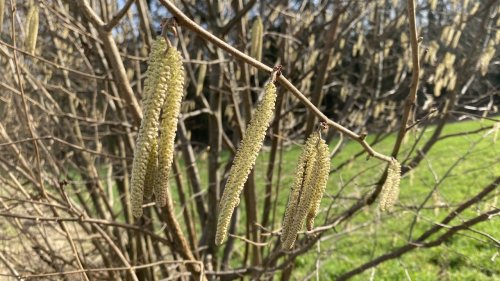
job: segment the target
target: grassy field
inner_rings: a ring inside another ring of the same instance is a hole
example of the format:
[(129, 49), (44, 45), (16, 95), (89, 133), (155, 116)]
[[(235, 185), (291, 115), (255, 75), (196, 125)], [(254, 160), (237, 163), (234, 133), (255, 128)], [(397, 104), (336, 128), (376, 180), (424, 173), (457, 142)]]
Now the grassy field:
[[(408, 242), (411, 226), (415, 219), (411, 237), (416, 237), (448, 214), (453, 207), (473, 196), (500, 174), (500, 142), (494, 142), (494, 134), (485, 135), (488, 130), (475, 134), (448, 138), (438, 142), (417, 168), (402, 179), (401, 184), (400, 202), (392, 213), (380, 213), (377, 204), (364, 208), (356, 218), (324, 234), (319, 246), (320, 251), (312, 251), (297, 258), (293, 275), (293, 280), (316, 279), (315, 267), (319, 266), (318, 274), (319, 280), (332, 280), (337, 276), (376, 257)], [(441, 246), (430, 249), (418, 249), (357, 276), (352, 280), (368, 280), (372, 277), (376, 280), (500, 280), (500, 260), (498, 248), (483, 236), (470, 231), (463, 231)], [(363, 194), (372, 189), (384, 169), (384, 164), (375, 159), (366, 160), (365, 156), (361, 156), (337, 172), (331, 174), (325, 196), (322, 201), (322, 211), (316, 221), (316, 227), (324, 223), (324, 216), (327, 211), (332, 215), (338, 214)], [(293, 176), (296, 162), (300, 153), (300, 145), (294, 145), (283, 154), (282, 173), (277, 210), (273, 229), (279, 229)], [(498, 191), (486, 201), (475, 205), (450, 224), (455, 224), (498, 206), (497, 201)], [(491, 121), (465, 121), (447, 125), (442, 135), (472, 130), (493, 125)], [(267, 165), (268, 153), (260, 153), (256, 166), (257, 194), (262, 196)], [(332, 169), (362, 149), (357, 143), (346, 141), (339, 154), (332, 159)], [(498, 239), (500, 235), (500, 219), (496, 217), (472, 228), (487, 233)], [(391, 135), (373, 147), (378, 151), (389, 155), (396, 136)], [(400, 159), (406, 157), (418, 132), (413, 132), (401, 150)], [(435, 191), (418, 215), (415, 210), (434, 187)], [(432, 134), (434, 128), (430, 126), (424, 134), (424, 140)], [(237, 252), (232, 256), (236, 267), (241, 254)], [(260, 218), (263, 199), (259, 198), (258, 213)], [(341, 187), (345, 188), (340, 197), (333, 199)], [(199, 168), (204, 180), (206, 170), (203, 166)], [(244, 226), (240, 225), (238, 235), (244, 235)], [(243, 249), (242, 241), (237, 241), (236, 249)], [(332, 140), (331, 147), (335, 146), (337, 140)], [(241, 222), (246, 221), (242, 213)]]
[[(403, 245), (408, 241), (410, 227), (416, 215), (414, 208), (409, 207), (418, 206), (438, 182), (436, 191), (425, 206), (431, 206), (420, 213), (417, 218), (412, 237), (416, 237), (435, 222), (446, 216), (448, 208), (431, 208), (435, 206), (452, 206), (470, 198), (500, 174), (499, 153), (500, 145), (494, 143), (492, 135), (483, 138), (484, 132), (473, 135), (449, 138), (438, 143), (414, 172), (403, 178), (401, 184), (400, 204), (392, 214), (381, 214), (375, 205), (364, 209), (362, 214), (348, 224), (341, 226), (338, 231), (354, 230), (345, 235), (337, 236), (333, 232), (325, 237), (320, 246), (326, 250), (305, 255), (297, 260), (295, 278), (300, 280), (304, 278), (313, 270), (316, 259), (320, 261), (319, 280), (331, 279), (335, 276), (370, 260), (393, 248)], [(498, 253), (498, 249), (483, 237), (469, 231), (454, 237), (444, 245), (432, 249), (416, 250), (398, 259), (384, 263), (373, 270), (369, 270), (353, 280), (369, 280), (372, 274), (376, 280), (486, 280), (500, 279), (500, 259), (491, 260)], [(342, 182), (346, 182), (361, 171), (369, 169), (366, 173), (355, 178), (343, 194), (357, 197), (366, 190), (373, 188), (373, 184), (378, 178), (383, 168), (375, 159), (367, 161), (361, 156), (353, 164), (330, 177), (328, 191), (330, 195), (335, 194)], [(447, 126), (444, 134), (473, 130), (492, 123), (461, 122)], [(497, 238), (500, 236), (500, 220), (496, 218), (474, 227), (474, 229), (488, 233)], [(463, 214), (460, 219), (467, 219), (482, 211), (488, 210), (497, 203), (495, 197), (484, 204), (479, 204), (470, 211)], [(360, 146), (352, 142), (347, 144), (341, 153), (333, 159), (332, 165), (350, 157)], [(389, 153), (394, 142), (394, 135), (374, 147), (380, 152)], [(349, 205), (349, 199), (337, 203), (333, 202), (333, 206), (340, 210)], [(322, 206), (326, 208), (331, 204), (331, 196), (324, 199)], [(404, 156), (412, 143), (410, 139), (400, 155)], [(424, 134), (430, 136), (432, 129)], [(364, 224), (368, 226), (356, 229)]]
[[(479, 133), (447, 138), (437, 143), (428, 155), (414, 171), (405, 175), (401, 182), (400, 201), (392, 213), (381, 213), (375, 204), (365, 208), (351, 220), (327, 231), (316, 248), (296, 259), (292, 280), (308, 280), (333, 280), (338, 276), (391, 250), (406, 244), (410, 237), (415, 238), (444, 217), (457, 205), (473, 196), (500, 175), (500, 140), (494, 141), (495, 133), (486, 134), (490, 130), (484, 130)], [(417, 249), (397, 259), (388, 261), (357, 276), (352, 280), (422, 280), (500, 280), (500, 250), (493, 242), (477, 232), (487, 233), (498, 240), (500, 236), (500, 219), (498, 216), (472, 227), (474, 231), (462, 231), (440, 246), (429, 249)], [(385, 166), (380, 160), (368, 159), (363, 155), (331, 174), (315, 226), (324, 225), (326, 213), (331, 217), (346, 209), (356, 200), (373, 189)], [(279, 194), (273, 194), (273, 198), (278, 197), (275, 217), (272, 226), (272, 230), (279, 230), (301, 146), (296, 144), (284, 149), (279, 185)], [(262, 152), (256, 163), (257, 208), (259, 220), (263, 209), (264, 182), (269, 152)], [(498, 207), (499, 187), (487, 199), (461, 214), (451, 225), (457, 224), (478, 214)], [(442, 135), (474, 130), (493, 125), (491, 121), (467, 121), (448, 124)], [(361, 147), (355, 142), (345, 140), (342, 149), (331, 161), (333, 169), (360, 151)], [(231, 262), (235, 268), (240, 266), (245, 244), (240, 240), (236, 240)], [(374, 146), (378, 152), (390, 154), (395, 138), (393, 134)], [(200, 153), (198, 164), (203, 186), (207, 186), (207, 162)], [(412, 132), (400, 153), (400, 160), (407, 156), (418, 132)], [(240, 224), (237, 235), (245, 236), (245, 213), (240, 211)], [(423, 209), (417, 214), (416, 209), (434, 188), (435, 190)], [(432, 134), (434, 127), (428, 127), (421, 144)], [(230, 157), (226, 151), (220, 158), (226, 160)], [(338, 138), (331, 141), (331, 149), (337, 144)], [(173, 191), (174, 201), (178, 203), (177, 192)], [(276, 240), (272, 240), (266, 250), (270, 250)], [(6, 228), (5, 235), (16, 235)], [(107, 170), (103, 169), (101, 178), (105, 179)], [(176, 204), (180, 220), (181, 208)], [(244, 211), (244, 199), (239, 207)], [(117, 213), (122, 213), (116, 203)], [(274, 177), (275, 187), (279, 181)], [(176, 183), (171, 178), (173, 188)], [(342, 187), (341, 195), (336, 197)]]

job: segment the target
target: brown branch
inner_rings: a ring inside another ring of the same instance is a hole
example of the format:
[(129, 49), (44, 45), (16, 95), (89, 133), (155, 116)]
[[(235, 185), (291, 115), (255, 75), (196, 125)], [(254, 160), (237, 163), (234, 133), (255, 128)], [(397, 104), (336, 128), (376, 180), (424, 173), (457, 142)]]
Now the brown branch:
[(247, 14), (250, 9), (255, 5), (256, 1), (257, 0), (250, 0), (242, 9), (238, 11), (238, 12), (226, 25), (221, 28), (220, 32), (220, 36), (225, 36), (234, 26), (234, 25), (238, 23), (243, 16)]
[[(325, 46), (323, 50), (324, 55), (319, 62), (318, 70), (316, 74), (315, 72), (316, 79), (314, 82), (314, 87), (311, 96), (312, 102), (318, 109), (321, 105), (324, 93), (323, 88), (325, 84), (328, 74), (328, 67), (330, 63), (331, 58), (335, 50), (333, 48), (336, 41), (338, 37), (337, 32), (341, 17), (353, 1), (349, 1), (346, 5), (341, 8), (338, 12), (336, 12), (328, 30), (325, 35)], [(315, 127), (316, 123), (316, 118), (314, 114), (310, 114), (306, 122), (306, 128), (305, 135), (308, 136), (312, 133)]]
[(449, 213), (447, 217), (422, 234), (415, 242), (410, 242), (403, 246), (381, 256), (354, 269), (338, 277), (337, 280), (345, 280), (385, 261), (399, 257), (409, 251), (419, 247), (434, 247), (444, 242), (454, 234), (460, 230), (466, 229), (475, 224), (490, 219), (493, 215), (497, 215), (500, 213), (500, 209), (496, 209), (483, 214), (456, 226), (450, 227), (448, 231), (435, 240), (427, 243), (423, 243), (425, 240), (446, 226), (452, 220), (465, 210), (482, 199), (497, 188), (500, 183), (500, 176), (493, 182), (487, 186), (479, 193), (474, 197), (463, 203), (454, 210)]
[(87, 1), (77, 1), (78, 6), (81, 10), (87, 19), (91, 22), (98, 32), (103, 43), (104, 49), (111, 64), (115, 83), (133, 115), (134, 124), (139, 125), (142, 119), (142, 111), (133, 91), (127, 76), (123, 62), (120, 56), (119, 51), (110, 31), (106, 30), (104, 23), (92, 9)]
[[(121, 271), (128, 270), (130, 267), (108, 267), (104, 268), (98, 268), (66, 271), (60, 272), (46, 273), (36, 274), (20, 275), (19, 280), (28, 279), (47, 277), (56, 276), (67, 275), (81, 273), (103, 272), (116, 271)], [(172, 261), (159, 261), (141, 265), (135, 266), (131, 266), (130, 269), (134, 270), (147, 268), (160, 265), (167, 264), (197, 264), (203, 266), (201, 262), (185, 260), (176, 260)]]
[[(189, 18), (172, 3), (167, 0), (158, 0), (173, 14), (180, 25), (186, 27), (197, 34), (199, 36), (231, 54), (238, 59), (244, 61), (260, 70), (271, 74), (273, 70), (272, 68), (236, 49), (227, 43), (212, 34), (201, 27)], [(321, 120), (326, 122), (331, 127), (341, 132), (350, 138), (361, 144), (368, 153), (371, 156), (384, 161), (390, 162), (392, 158), (377, 152), (359, 135), (330, 119), (325, 115), (315, 106), (289, 81), (282, 74), (276, 78), (279, 83), (287, 89)]]
[(177, 187), (178, 194), (180, 203), (182, 207), (182, 211), (185, 225), (187, 230), (188, 237), (190, 246), (193, 252), (193, 253), (197, 253), (196, 234), (194, 222), (190, 212), (191, 208), (191, 204), (186, 200), (186, 196), (184, 190), (185, 189), (180, 166), (177, 157), (174, 158), (172, 165), (173, 170)]
[[(167, 189), (166, 204), (161, 210), (161, 214), (160, 218), (165, 222), (172, 237), (174, 242), (172, 248), (180, 254), (184, 260), (197, 261), (186, 239), (178, 221), (176, 217), (171, 195), (169, 189)], [(193, 263), (187, 264), (188, 271), (192, 273), (195, 278), (201, 280), (207, 280), (203, 272), (203, 266), (201, 266), (195, 262)]]
[[(34, 128), (31, 122), (29, 113), (25, 94), (19, 65), (17, 55), (17, 51), (13, 50), (13, 56), (15, 67), (15, 71), (21, 94), (24, 113), (26, 120), (28, 129), (30, 135), (33, 140), (33, 144), (35, 149), (35, 154), (36, 164), (38, 172), (38, 182), (40, 190), (41, 196), (45, 199), (49, 201), (49, 197), (47, 192), (44, 186), (44, 182), (41, 168), (42, 168), (39, 149), (38, 142), (35, 138), (38, 137), (35, 132)], [(80, 269), (84, 268), (81, 260), (79, 256), (73, 239), (65, 223), (63, 222), (58, 222), (60, 228), (65, 232), (67, 241), (70, 245), (75, 259)], [(16, 7), (15, 2), (12, 0), (10, 1), (11, 7), (11, 33), (13, 46), (16, 47), (15, 18), (16, 11)], [(53, 207), (49, 207), (54, 215), (58, 215), (58, 210)], [(82, 274), (84, 279), (88, 281), (89, 279), (86, 274)]]
[(493, 128), (493, 126), (488, 126), (486, 127), (481, 128), (474, 130), (468, 131), (456, 133), (454, 133), (443, 135), (438, 138), (438, 141), (441, 140), (452, 137), (464, 136), (478, 133)]
[[(181, 144), (180, 144), (188, 178), (191, 184), (191, 188), (195, 194), (200, 194), (202, 189), (201, 186), (200, 177), (193, 149), (188, 138), (188, 133), (183, 119), (180, 119), (178, 125), (178, 134)], [(204, 204), (202, 196), (196, 196), (194, 200), (195, 200), (196, 204), (196, 208), (201, 227), (204, 230), (207, 216), (207, 212)]]
[(121, 251), (116, 245), (115, 243), (103, 229), (97, 225), (94, 225), (94, 229), (96, 229), (106, 241), (107, 243), (110, 247), (112, 249), (122, 262), (125, 265), (126, 269), (130, 275), (131, 279), (135, 281), (139, 281), (139, 280), (132, 267), (125, 256), (124, 255)]
[(412, 55), (412, 65), (413, 63), (412, 78), (411, 85), (409, 94), (405, 101), (405, 106), (401, 124), (399, 132), (391, 155), (396, 158), (398, 154), (401, 147), (402, 142), (407, 131), (407, 125), (411, 114), (415, 104), (417, 89), (418, 91), (419, 81), (420, 66), (419, 57), (419, 45), (417, 37), (417, 31), (415, 15), (415, 5), (414, 0), (407, 0), (408, 9), (409, 27), (410, 32), (410, 36)]
[(121, 10), (116, 13), (108, 23), (103, 26), (103, 29), (109, 31), (111, 31), (119, 22), (126, 14), (129, 9), (131, 5), (135, 0), (128, 0), (122, 8)]
[(114, 221), (110, 221), (99, 219), (95, 219), (87, 217), (47, 217), (18, 214), (6, 212), (0, 212), (0, 217), (15, 218), (17, 219), (32, 220), (36, 222), (75, 222), (102, 225), (110, 226), (127, 229), (142, 233), (148, 235), (156, 241), (161, 242), (169, 246), (173, 246), (170, 241), (146, 229), (140, 227), (140, 226), (123, 223), (121, 223)]
[(68, 146), (74, 149), (80, 150), (92, 154), (100, 156), (105, 157), (116, 159), (121, 159), (130, 160), (133, 158), (131, 157), (123, 157), (110, 154), (104, 153), (86, 148), (85, 147), (74, 144), (53, 136), (42, 136), (44, 137), (29, 138), (21, 140), (14, 141), (10, 141), (5, 143), (0, 143), (0, 147), (18, 144), (19, 143), (34, 141), (41, 140), (51, 140)]
[[(496, 209), (482, 214), (472, 219), (468, 220), (461, 224), (456, 226), (450, 227), (449, 230), (434, 240), (426, 243), (420, 243), (428, 237), (423, 238), (419, 238), (416, 242), (410, 242), (403, 246), (391, 252), (385, 254), (355, 269), (343, 274), (336, 279), (337, 281), (346, 280), (364, 271), (388, 260), (394, 259), (399, 257), (408, 252), (416, 248), (430, 248), (435, 247), (440, 245), (451, 237), (456, 233), (461, 230), (465, 230), (474, 225), (487, 220), (491, 219), (492, 217), (500, 214), (500, 209)], [(439, 226), (440, 230), (443, 226)], [(438, 231), (434, 231), (433, 233)]]
[(31, 57), (35, 59), (43, 62), (50, 65), (59, 70), (64, 70), (75, 74), (82, 77), (93, 79), (94, 79), (104, 80), (108, 78), (104, 75), (100, 76), (90, 74), (66, 67), (48, 60), (40, 56), (34, 55), (30, 53), (19, 48), (9, 44), (1, 40), (0, 39), (0, 44), (5, 46), (26, 56)]

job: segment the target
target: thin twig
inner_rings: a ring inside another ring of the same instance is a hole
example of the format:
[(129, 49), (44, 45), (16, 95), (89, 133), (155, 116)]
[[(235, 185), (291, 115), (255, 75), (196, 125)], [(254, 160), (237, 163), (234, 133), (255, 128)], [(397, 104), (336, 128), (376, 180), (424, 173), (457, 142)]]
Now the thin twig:
[(126, 14), (134, 0), (128, 0), (125, 4), (120, 11), (118, 11), (108, 23), (103, 26), (104, 29), (108, 31), (111, 31), (119, 22)]
[[(272, 68), (238, 50), (222, 40), (207, 31), (189, 18), (172, 3), (167, 0), (159, 0), (175, 17), (178, 23), (194, 32), (204, 39), (212, 43), (218, 47), (228, 52), (238, 59), (244, 61), (260, 70), (271, 74), (273, 70)], [(283, 75), (277, 76), (277, 81), (286, 88), (320, 119), (324, 121), (331, 127), (341, 132), (362, 145), (369, 155), (381, 160), (388, 162), (390, 162), (392, 158), (377, 152), (359, 135), (339, 124), (331, 120), (325, 115), (315, 106), (289, 81)]]

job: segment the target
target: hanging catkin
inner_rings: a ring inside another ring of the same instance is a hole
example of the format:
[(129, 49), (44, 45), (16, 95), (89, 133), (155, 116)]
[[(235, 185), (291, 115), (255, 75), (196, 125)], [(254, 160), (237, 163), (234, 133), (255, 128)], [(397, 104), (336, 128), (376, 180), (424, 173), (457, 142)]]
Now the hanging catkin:
[(257, 16), (252, 26), (251, 31), (251, 53), (250, 51), (251, 56), (257, 60), (261, 61), (262, 59), (263, 34), (263, 24), (262, 19), (258, 16)]
[(2, 32), (3, 26), (3, 20), (5, 9), (5, 0), (0, 0), (0, 33)]
[(33, 55), (35, 51), (38, 33), (39, 23), (39, 10), (37, 5), (33, 4), (30, 8), (27, 15), (26, 20), (25, 32), (26, 32), (25, 45), (26, 51)]
[(265, 93), (262, 101), (258, 106), (254, 115), (248, 126), (237, 152), (230, 170), (229, 175), (219, 206), (219, 214), (217, 226), (216, 239), (215, 243), (220, 246), (227, 236), (227, 231), (234, 208), (238, 205), (241, 192), (250, 172), (254, 165), (258, 154), (262, 146), (266, 132), (272, 118), (276, 100), (276, 86), (271, 82), (265, 86)]
[(144, 187), (148, 164), (153, 144), (158, 137), (158, 131), (160, 110), (165, 98), (167, 91), (167, 82), (170, 78), (170, 65), (164, 53), (167, 46), (164, 40), (158, 39), (152, 44), (144, 88), (145, 96), (143, 102), (143, 119), (138, 134), (131, 176), (131, 198), (132, 212), (135, 217), (139, 217), (143, 214), (142, 205), (144, 193)]
[(167, 82), (168, 86), (167, 94), (162, 109), (162, 119), (160, 131), (160, 139), (158, 145), (158, 167), (154, 193), (155, 193), (156, 203), (160, 206), (165, 206), (168, 192), (167, 191), (169, 185), (168, 181), (173, 160), (174, 150), (174, 143), (184, 90), (184, 70), (182, 62), (182, 54), (176, 49), (172, 47), (168, 49), (166, 56), (167, 62), (170, 67), (171, 74)]
[(391, 211), (395, 203), (398, 199), (399, 193), (399, 188), (401, 176), (401, 166), (399, 162), (394, 158), (393, 158), (389, 165), (387, 172), (387, 177), (380, 194), (380, 199), (379, 206), (380, 210), (385, 211)]
[(307, 188), (311, 180), (312, 169), (315, 164), (315, 157), (317, 152), (316, 145), (319, 140), (319, 135), (317, 132), (313, 132), (304, 145), (296, 168), (294, 182), (290, 192), (287, 206), (285, 210), (285, 214), (283, 222), (281, 238), (282, 248), (287, 249), (293, 247), (298, 231), (303, 225), (304, 220), (298, 222), (297, 217), (299, 212), (298, 209), (301, 204), (303, 205)]
[[(257, 16), (255, 19), (251, 29), (251, 46), (250, 55), (257, 60), (260, 61), (262, 60), (263, 34), (264, 29), (262, 20), (260, 16)], [(250, 68), (250, 73), (251, 75), (255, 75), (258, 71), (254, 68)]]
[(205, 77), (206, 77), (207, 64), (202, 64), (199, 66), (198, 73), (197, 82), (196, 86), (195, 95), (198, 96), (200, 95), (203, 89)]
[(314, 224), (314, 220), (318, 212), (323, 195), (327, 184), (328, 178), (330, 171), (330, 159), (328, 146), (324, 140), (320, 139), (317, 149), (317, 164), (316, 171), (317, 177), (315, 177), (312, 186), (312, 193), (311, 204), (306, 220), (306, 227), (309, 231), (313, 229)]
[(298, 233), (303, 227), (305, 220), (307, 220), (307, 229), (312, 229), (315, 217), (319, 208), (320, 202), (325, 189), (328, 178), (330, 166), (330, 161), (328, 147), (323, 139), (320, 138), (319, 132), (313, 132), (304, 145), (296, 170), (294, 183), (289, 198), (283, 222), (281, 240), (283, 249), (289, 249), (293, 247)]

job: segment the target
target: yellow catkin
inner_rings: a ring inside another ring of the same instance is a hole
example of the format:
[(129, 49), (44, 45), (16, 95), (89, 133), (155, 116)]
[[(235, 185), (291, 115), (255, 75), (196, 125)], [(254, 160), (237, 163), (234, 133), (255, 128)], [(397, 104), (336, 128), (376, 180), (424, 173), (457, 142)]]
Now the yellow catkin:
[(434, 90), (434, 96), (439, 97), (441, 95), (441, 91), (443, 87), (443, 79), (437, 79), (439, 80), (435, 81)]
[(263, 24), (262, 19), (258, 16), (257, 16), (252, 26), (251, 31), (251, 53), (250, 51), (251, 56), (257, 60), (261, 61), (262, 59), (263, 34)]
[(5, 9), (5, 0), (0, 0), (0, 34), (3, 28), (3, 20)]
[(401, 176), (401, 165), (397, 160), (393, 158), (388, 168), (386, 180), (382, 188), (380, 195), (380, 200), (379, 204), (380, 210), (385, 211), (390, 211), (393, 207), (399, 196), (399, 188)]
[(29, 10), (26, 18), (26, 22), (25, 31), (26, 33), (25, 44), (26, 51), (33, 55), (35, 51), (38, 33), (39, 23), (39, 11), (38, 6), (34, 5), (32, 5)]
[(478, 10), (480, 6), (480, 4), (481, 3), (478, 2), (474, 3), (474, 4), (470, 10), (468, 14), (471, 15), (475, 14)]
[(386, 58), (389, 54), (390, 50), (394, 49), (392, 48), (394, 43), (394, 41), (390, 39), (388, 39), (385, 45), (384, 50), (384, 55)]
[(173, 160), (175, 139), (182, 99), (184, 94), (184, 68), (182, 62), (182, 55), (176, 48), (169, 48), (166, 56), (167, 63), (170, 67), (171, 74), (167, 82), (168, 86), (167, 93), (162, 110), (162, 121), (160, 131), (160, 138), (158, 146), (159, 153), (158, 163), (157, 178), (154, 191), (157, 205), (164, 206), (167, 199), (169, 183), (168, 181)]
[(346, 40), (344, 39), (346, 38), (341, 38), (339, 42), (339, 49), (342, 50), (344, 48)]
[(167, 92), (167, 81), (170, 76), (170, 68), (164, 52), (167, 46), (163, 38), (153, 42), (150, 55), (148, 68), (144, 87), (145, 97), (143, 101), (143, 119), (138, 134), (134, 158), (131, 175), (131, 198), (132, 212), (135, 217), (139, 217), (143, 214), (142, 207), (145, 178), (151, 149), (158, 136), (158, 131), (160, 111)]
[(429, 7), (430, 5), (430, 9), (431, 11), (435, 11), (435, 10), (437, 6), (437, 0), (430, 0)]
[(313, 174), (314, 175), (312, 186), (312, 195), (309, 212), (308, 212), (306, 220), (306, 227), (309, 231), (313, 229), (314, 224), (314, 220), (318, 212), (323, 195), (327, 184), (328, 178), (330, 171), (330, 159), (328, 146), (324, 140), (321, 138), (317, 146), (317, 163), (315, 168), (316, 170)]
[(276, 100), (277, 93), (275, 84), (271, 82), (265, 86), (265, 93), (261, 102), (258, 106), (254, 115), (248, 126), (234, 159), (223, 194), (220, 201), (219, 208), (219, 214), (215, 242), (218, 246), (223, 243), (227, 236), (227, 232), (231, 217), (235, 208), (238, 204), (240, 195), (249, 174), (255, 163), (258, 153), (262, 146), (266, 132), (272, 118)]
[(479, 60), (479, 66), (481, 75), (484, 76), (486, 75), (488, 71), (488, 67), (490, 62), (493, 58), (495, 54), (495, 48), (491, 45), (492, 41), (490, 41), (490, 43), (488, 46), (481, 55), (480, 59)]
[[(316, 162), (316, 155), (317, 151), (316, 146), (319, 140), (319, 136), (318, 132), (313, 132), (304, 145), (296, 168), (294, 182), (289, 197), (283, 221), (281, 238), (282, 248), (285, 249), (290, 249), (294, 245), (298, 231), (303, 227), (304, 219), (309, 209), (305, 210), (305, 208), (300, 209), (300, 207), (304, 207), (304, 204), (307, 199), (308, 187), (310, 185), (312, 172)], [(304, 213), (304, 218), (301, 220), (297, 219)]]
[(201, 64), (198, 70), (198, 74), (196, 88), (195, 95), (198, 96), (200, 95), (203, 89), (205, 77), (206, 77), (207, 64)]
[(449, 74), (449, 80), (447, 84), (447, 90), (450, 91), (454, 90), (456, 85), (456, 81), (457, 77), (455, 72), (454, 71), (450, 71)]
[(152, 197), (156, 178), (156, 175), (158, 167), (158, 143), (157, 139), (154, 139), (152, 145), (151, 150), (149, 156), (147, 167), (144, 184), (144, 195), (143, 197), (148, 199)]
[[(257, 60), (260, 61), (262, 60), (263, 37), (263, 31), (264, 29), (262, 20), (260, 16), (257, 16), (255, 19), (251, 29), (251, 46), (250, 55)], [(255, 75), (258, 71), (254, 68), (250, 68), (250, 73), (251, 75)]]
[(454, 36), (452, 42), (451, 47), (453, 48), (457, 48), (460, 38), (462, 34), (462, 31), (461, 30), (457, 30), (457, 31)]
[(397, 64), (397, 68), (395, 77), (394, 78), (394, 82), (395, 84), (398, 83), (401, 78), (402, 73), (404, 66), (404, 62), (402, 58), (398, 58)]
[(447, 45), (446, 41), (449, 36), (450, 30), (451, 32), (451, 27), (449, 26), (444, 26), (441, 32), (440, 41), (444, 43), (446, 45)]
[(440, 79), (444, 76), (444, 71), (445, 73), (446, 68), (445, 64), (441, 63), (436, 67), (435, 76), (435, 81), (439, 80)]

